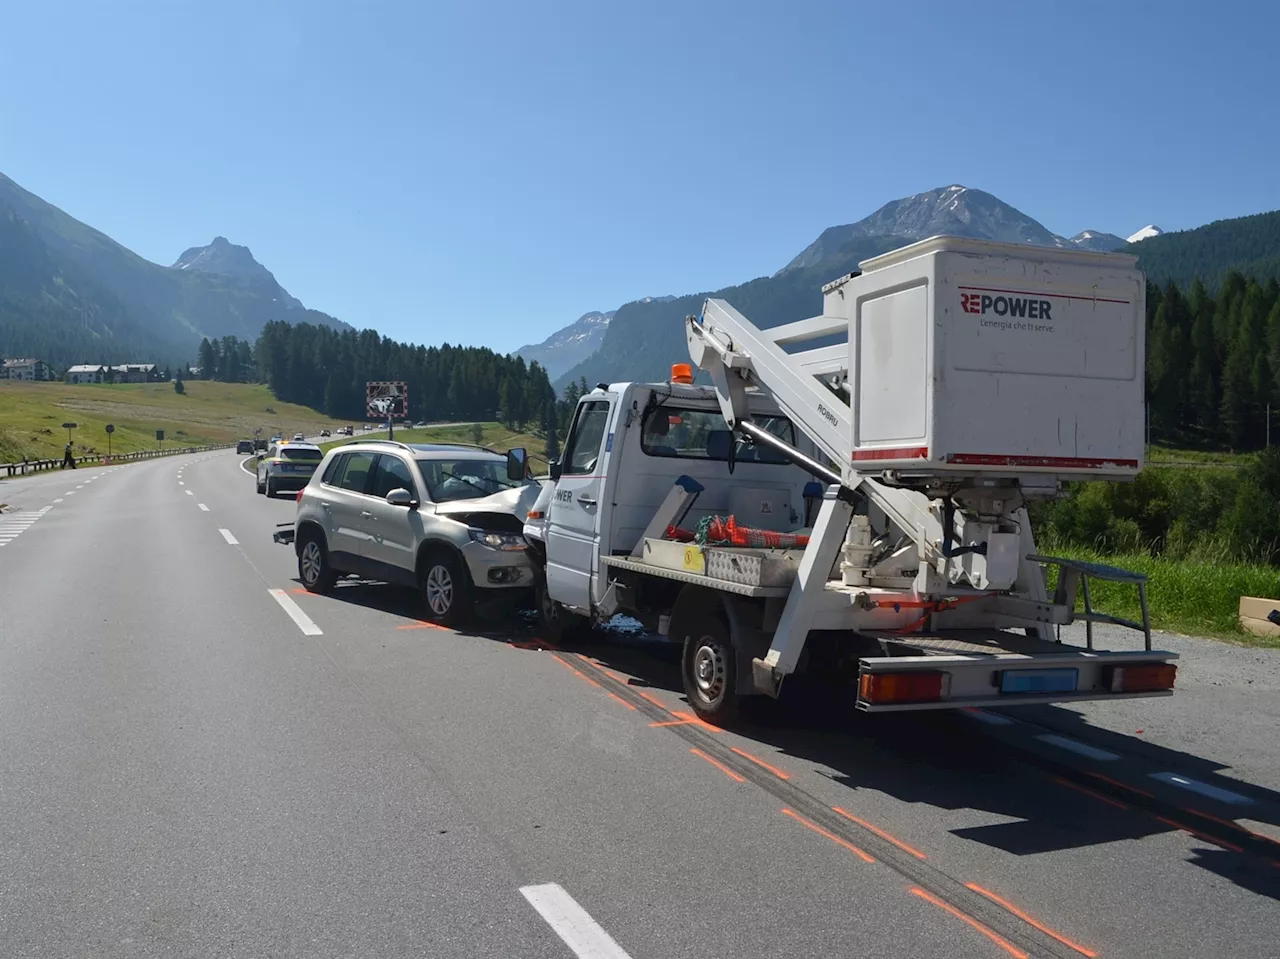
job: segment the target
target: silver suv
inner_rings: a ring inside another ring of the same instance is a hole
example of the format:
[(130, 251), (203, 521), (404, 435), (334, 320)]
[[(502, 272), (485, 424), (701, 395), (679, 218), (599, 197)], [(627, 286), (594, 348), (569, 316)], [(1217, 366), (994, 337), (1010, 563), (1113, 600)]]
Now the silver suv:
[(329, 592), (340, 575), (351, 574), (421, 590), (428, 620), (451, 626), (463, 625), (480, 599), (527, 599), (535, 580), (523, 536), (524, 518), (541, 489), (530, 476), (525, 449), (510, 450), (505, 456), (485, 448), (462, 445), (406, 444), (390, 440), (362, 440), (330, 450), (299, 497), (294, 527), (276, 533), (277, 542), (294, 542), (301, 581), (310, 592)]

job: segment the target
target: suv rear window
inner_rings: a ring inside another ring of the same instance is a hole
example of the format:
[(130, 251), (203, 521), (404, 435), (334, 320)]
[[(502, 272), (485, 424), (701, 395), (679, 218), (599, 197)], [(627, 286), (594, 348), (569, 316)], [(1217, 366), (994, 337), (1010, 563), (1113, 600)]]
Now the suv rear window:
[(280, 449), (280, 454), (283, 458), (291, 460), (319, 462), (323, 457), (323, 452), (317, 449), (312, 449), (292, 447), (284, 447)]
[(345, 457), (346, 463), (339, 485), (343, 489), (359, 493), (364, 493), (367, 487), (368, 475), (373, 465), (376, 453), (360, 451), (349, 454)]

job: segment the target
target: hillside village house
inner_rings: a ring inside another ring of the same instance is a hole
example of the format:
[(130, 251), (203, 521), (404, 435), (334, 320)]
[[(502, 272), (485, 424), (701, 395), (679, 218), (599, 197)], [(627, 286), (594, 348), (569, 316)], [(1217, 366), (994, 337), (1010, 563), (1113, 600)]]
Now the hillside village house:
[(73, 384), (102, 383), (108, 381), (108, 371), (111, 371), (113, 381), (117, 383), (145, 383), (154, 379), (156, 370), (155, 364), (125, 364), (108, 366), (96, 364), (81, 364), (72, 366), (66, 372), (66, 382)]
[(51, 372), (46, 364), (38, 359), (22, 358), (4, 359), (3, 365), (0, 369), (0, 379), (35, 381), (43, 381), (49, 379)]

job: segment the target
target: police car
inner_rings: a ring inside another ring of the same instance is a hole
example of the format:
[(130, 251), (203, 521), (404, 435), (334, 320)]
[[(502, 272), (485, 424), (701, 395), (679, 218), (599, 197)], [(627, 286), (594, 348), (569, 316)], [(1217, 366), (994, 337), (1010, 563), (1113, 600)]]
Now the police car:
[(258, 462), (256, 473), (256, 489), (258, 493), (272, 497), (282, 490), (299, 490), (306, 486), (315, 470), (323, 458), (323, 452), (318, 446), (309, 443), (279, 441), (272, 444)]

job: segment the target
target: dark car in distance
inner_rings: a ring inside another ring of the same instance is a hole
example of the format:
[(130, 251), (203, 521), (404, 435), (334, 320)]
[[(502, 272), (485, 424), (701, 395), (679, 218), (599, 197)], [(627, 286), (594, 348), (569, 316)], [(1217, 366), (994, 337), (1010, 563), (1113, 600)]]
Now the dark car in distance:
[(242, 440), (237, 443), (236, 450), (237, 454), (250, 454), (254, 452), (254, 442), (251, 440)]

